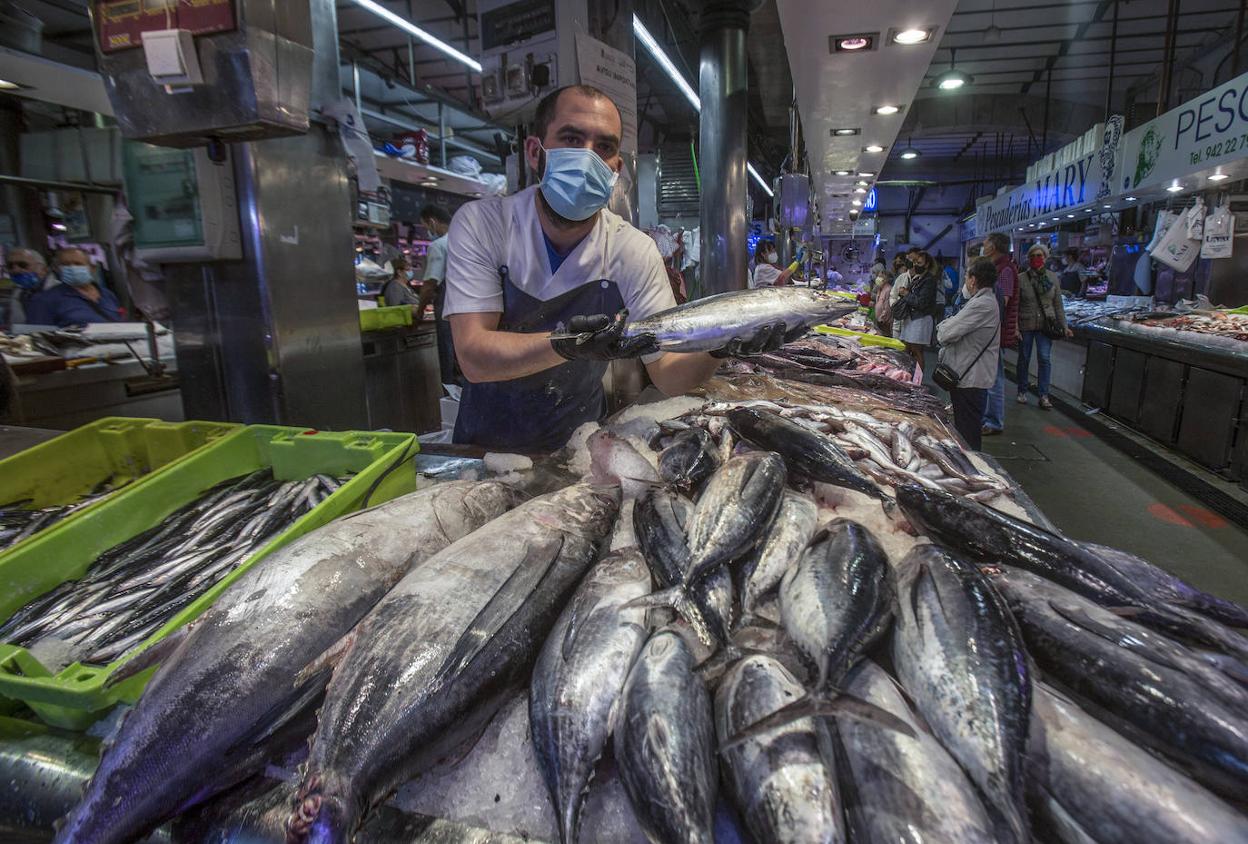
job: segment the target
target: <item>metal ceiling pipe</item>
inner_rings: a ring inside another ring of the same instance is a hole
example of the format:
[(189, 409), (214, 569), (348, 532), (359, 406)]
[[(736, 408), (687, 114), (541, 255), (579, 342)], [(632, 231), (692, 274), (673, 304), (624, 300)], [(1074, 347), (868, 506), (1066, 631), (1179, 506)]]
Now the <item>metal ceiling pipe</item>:
[(749, 16), (748, 0), (710, 0), (703, 11), (701, 33), (699, 93), (702, 106), (700, 116), (702, 289), (707, 295), (746, 288), (748, 271), (746, 202), (747, 180), (747, 75), (746, 38)]

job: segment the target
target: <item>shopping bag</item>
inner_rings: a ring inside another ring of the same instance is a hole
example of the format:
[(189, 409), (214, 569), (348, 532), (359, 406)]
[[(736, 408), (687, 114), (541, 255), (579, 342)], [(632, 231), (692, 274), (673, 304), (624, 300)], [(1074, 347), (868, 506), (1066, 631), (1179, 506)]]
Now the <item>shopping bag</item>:
[(1234, 215), (1230, 212), (1229, 203), (1225, 201), (1215, 208), (1206, 218), (1204, 224), (1204, 237), (1200, 253), (1200, 258), (1224, 258), (1231, 257), (1234, 237)]
[(1187, 226), (1181, 223), (1176, 216), (1175, 222), (1167, 230), (1155, 247), (1149, 252), (1150, 256), (1180, 272), (1184, 272), (1189, 269), (1198, 257), (1201, 247), (1201, 241), (1189, 238)]
[(1159, 243), (1174, 222), (1178, 219), (1179, 216), (1167, 210), (1163, 210), (1158, 213), (1152, 237), (1145, 247), (1145, 252), (1151, 252)]
[(1206, 208), (1202, 197), (1197, 196), (1194, 205), (1187, 211), (1185, 216), (1187, 231), (1187, 235), (1190, 239), (1199, 240), (1203, 239)]

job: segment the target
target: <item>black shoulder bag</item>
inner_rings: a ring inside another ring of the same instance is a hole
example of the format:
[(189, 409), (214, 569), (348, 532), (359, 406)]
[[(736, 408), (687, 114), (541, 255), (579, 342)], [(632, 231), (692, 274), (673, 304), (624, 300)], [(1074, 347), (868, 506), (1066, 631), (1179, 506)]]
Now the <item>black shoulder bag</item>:
[(965, 369), (960, 374), (944, 363), (938, 365), (932, 374), (933, 381), (940, 387), (949, 392), (958, 387), (963, 376), (973, 367), (992, 344), (998, 340), (995, 334)]

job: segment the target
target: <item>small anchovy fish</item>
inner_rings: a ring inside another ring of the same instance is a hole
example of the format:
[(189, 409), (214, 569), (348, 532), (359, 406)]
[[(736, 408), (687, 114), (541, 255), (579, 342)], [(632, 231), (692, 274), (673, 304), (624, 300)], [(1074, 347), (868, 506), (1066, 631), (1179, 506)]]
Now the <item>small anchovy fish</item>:
[(799, 288), (781, 288), (773, 287), (730, 292), (698, 299), (629, 323), (624, 332), (626, 337), (653, 334), (661, 350), (677, 352), (719, 351), (736, 338), (751, 336), (766, 326), (784, 324), (786, 336), (819, 323), (825, 323), (856, 310), (857, 304), (824, 292)]

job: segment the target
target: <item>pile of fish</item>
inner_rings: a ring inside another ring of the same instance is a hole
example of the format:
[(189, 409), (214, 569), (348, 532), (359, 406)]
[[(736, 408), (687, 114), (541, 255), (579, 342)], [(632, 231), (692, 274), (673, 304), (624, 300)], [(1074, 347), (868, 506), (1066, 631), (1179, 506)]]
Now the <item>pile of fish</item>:
[(1222, 337), (1248, 343), (1248, 315), (1219, 311), (1209, 311), (1181, 315), (1140, 320), (1141, 324), (1155, 327)]
[(110, 476), (73, 502), (40, 508), (30, 508), (31, 498), (0, 504), (0, 551), (5, 549), (64, 519), (70, 515), (106, 497), (124, 486), (128, 481), (117, 483), (116, 479)]
[(339, 481), (322, 474), (300, 481), (278, 482), (268, 468), (216, 485), (151, 528), (97, 556), (81, 578), (64, 583), (21, 608), (0, 627), (0, 642), (31, 648), (42, 640), (54, 640), (73, 654), (71, 660), (92, 664), (109, 664), (140, 643), (231, 572), (246, 559), (339, 487)]
[(740, 441), (783, 454), (797, 476), (850, 489), (877, 498), (898, 485), (913, 484), (988, 501), (1009, 493), (1009, 486), (1001, 477), (979, 470), (955, 440), (928, 421), (893, 413), (892, 418), (830, 405), (814, 405), (758, 400), (738, 402), (711, 402), (689, 414), (659, 424), (649, 443), (660, 452), (659, 471), (665, 480), (688, 491)]
[(1125, 306), (1121, 304), (1094, 300), (1073, 298), (1068, 296), (1063, 298), (1063, 307), (1068, 323), (1073, 326), (1079, 326), (1105, 317), (1124, 318), (1133, 313), (1144, 311), (1144, 307), (1135, 305)]
[[(496, 482), (443, 483), (331, 523), (281, 550), (242, 577), (203, 617), (133, 666), (162, 662), (58, 836), (57, 842), (126, 842), (259, 772), (291, 738), (308, 737), (309, 751), (288, 793), (279, 841), (348, 842), (399, 786), (467, 752), (504, 702), (526, 691), (533, 756), (548, 790), (560, 841), (595, 840), (580, 818), (597, 770), (611, 756), (639, 827), (651, 842), (714, 841), (717, 806), (726, 801), (757, 841), (1158, 842), (1248, 842), (1248, 666), (1248, 610), (1200, 592), (1136, 557), (1076, 542), (934, 485), (906, 483), (887, 496), (830, 438), (765, 407), (734, 407), (706, 417), (723, 423), (717, 437), (697, 424), (665, 432), (656, 467), (622, 435), (593, 436), (591, 479), (518, 503), (514, 489)], [(823, 510), (807, 490), (812, 480), (875, 497), (910, 542), (897, 554), (895, 537)]]

